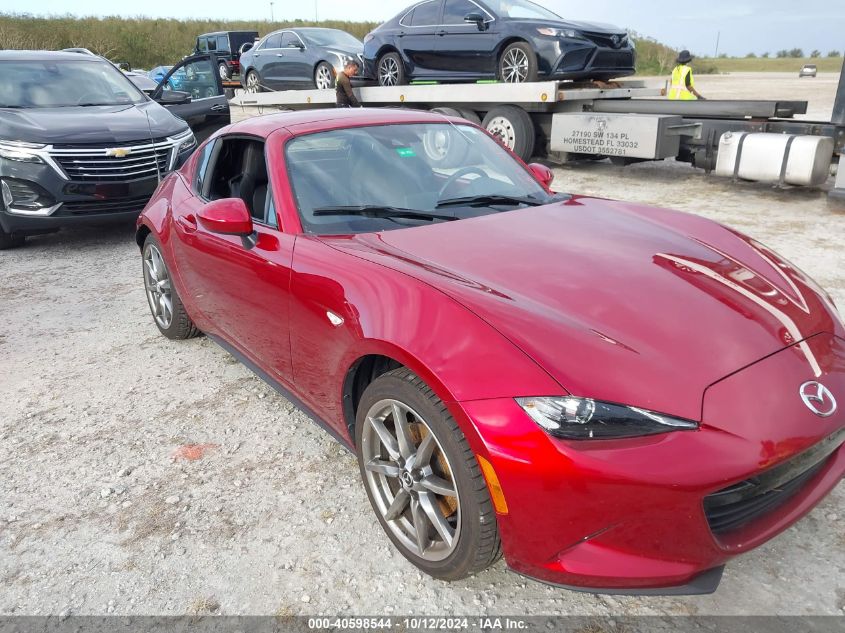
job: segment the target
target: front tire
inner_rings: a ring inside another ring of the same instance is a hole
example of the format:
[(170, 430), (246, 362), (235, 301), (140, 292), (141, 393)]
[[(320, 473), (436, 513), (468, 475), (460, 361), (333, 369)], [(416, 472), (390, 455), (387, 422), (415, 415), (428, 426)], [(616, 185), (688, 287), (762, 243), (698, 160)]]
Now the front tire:
[(314, 87), (321, 90), (330, 89), (335, 86), (334, 85), (335, 72), (332, 66), (326, 62), (321, 62), (315, 67), (314, 78)]
[(407, 79), (403, 63), (400, 55), (395, 52), (384, 54), (378, 61), (377, 66), (377, 78), (380, 86), (394, 86), (407, 84)]
[(174, 286), (159, 244), (152, 235), (148, 235), (144, 243), (142, 253), (144, 284), (149, 306), (155, 323), (162, 334), (169, 339), (180, 340), (196, 337), (201, 333), (189, 317)]
[(263, 91), (261, 84), (261, 80), (258, 72), (254, 70), (251, 70), (247, 73), (245, 82), (246, 88), (246, 92), (251, 93), (259, 93)]
[(422, 380), (405, 367), (381, 375), (367, 387), (359, 404), (356, 422), (356, 442), (360, 471), (368, 497), (385, 532), (403, 556), (425, 573), (443, 580), (458, 580), (486, 569), (502, 556), (495, 513), (480, 467), (463, 434), (443, 403)]
[(500, 57), (498, 70), (499, 80), (506, 83), (524, 83), (537, 81), (538, 68), (537, 57), (531, 46), (524, 42), (515, 42), (504, 49)]

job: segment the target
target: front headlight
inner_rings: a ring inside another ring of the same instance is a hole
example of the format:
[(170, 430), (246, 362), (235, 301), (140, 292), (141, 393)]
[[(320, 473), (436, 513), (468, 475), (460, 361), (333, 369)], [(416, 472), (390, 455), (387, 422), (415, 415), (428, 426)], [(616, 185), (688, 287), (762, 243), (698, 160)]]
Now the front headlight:
[(578, 38), (582, 38), (581, 34), (577, 31), (572, 29), (560, 29), (544, 27), (542, 28), (537, 28), (537, 32), (542, 35), (554, 37)]
[(176, 143), (178, 143), (177, 154), (194, 148), (198, 144), (193, 133), (190, 129), (171, 138)]
[(28, 150), (38, 150), (43, 149), (45, 145), (12, 140), (0, 140), (0, 158), (21, 162), (32, 163), (42, 163), (44, 162), (37, 152)]
[(681, 430), (693, 430), (698, 428), (698, 422), (673, 417), (639, 408), (598, 401), (591, 399), (567, 396), (565, 397), (538, 397), (516, 398), (517, 402), (536, 423), (553, 436), (566, 439), (611, 439), (642, 436)]

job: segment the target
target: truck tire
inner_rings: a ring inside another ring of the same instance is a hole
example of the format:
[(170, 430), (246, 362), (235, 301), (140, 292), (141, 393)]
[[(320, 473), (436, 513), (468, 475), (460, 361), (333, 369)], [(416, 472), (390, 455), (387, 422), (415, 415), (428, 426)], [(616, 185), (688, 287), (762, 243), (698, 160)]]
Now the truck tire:
[(470, 122), (480, 126), (481, 124), (481, 119), (477, 113), (473, 110), (466, 108), (458, 108), (457, 110), (462, 118), (463, 118)]
[(231, 71), (228, 65), (224, 62), (220, 62), (218, 66), (218, 70), (220, 77), (222, 81), (228, 81), (232, 77)]
[(7, 250), (23, 246), (25, 242), (25, 236), (20, 234), (14, 233), (10, 234), (5, 232), (1, 227), (0, 230), (0, 250)]
[(407, 84), (407, 80), (403, 62), (400, 55), (394, 52), (390, 52), (379, 58), (376, 69), (377, 79), (380, 86), (394, 86)]
[[(450, 128), (437, 127), (425, 133), (423, 137), (423, 148), (430, 161), (440, 168), (451, 168), (462, 164), (469, 151), (469, 145), (460, 137), (458, 132)], [(454, 108), (444, 107), (437, 107), (430, 110), (445, 116), (461, 118), (460, 112)]]
[(515, 42), (504, 49), (499, 59), (498, 70), (498, 79), (503, 82), (510, 83), (520, 83), (533, 82), (537, 81), (538, 67), (537, 56), (531, 46), (525, 42)]
[(501, 144), (509, 149), (522, 160), (527, 161), (532, 157), (535, 145), (535, 132), (533, 123), (527, 112), (519, 107), (511, 105), (503, 105), (495, 107), (487, 113), (483, 120), (482, 125), (485, 129), (498, 139)]

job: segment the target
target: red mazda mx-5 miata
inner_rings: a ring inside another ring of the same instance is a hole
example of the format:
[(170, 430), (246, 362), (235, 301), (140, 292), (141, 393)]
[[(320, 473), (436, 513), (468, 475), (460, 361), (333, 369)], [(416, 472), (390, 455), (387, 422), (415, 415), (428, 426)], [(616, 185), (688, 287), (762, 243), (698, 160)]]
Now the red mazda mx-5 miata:
[(164, 180), (137, 223), (146, 292), (156, 324), (165, 336), (179, 340), (205, 332), (298, 405), (358, 456), (362, 480), (378, 519), (394, 545), (416, 566), (439, 579), (458, 579), (488, 567), (503, 553), (510, 568), (541, 581), (595, 591), (685, 593), (714, 591), (727, 560), (768, 540), (809, 512), (845, 473), (845, 327), (830, 297), (798, 269), (753, 239), (701, 217), (634, 204), (551, 193), (549, 169), (522, 163), (483, 130), (463, 120), (425, 112), (365, 109), (312, 111), (260, 117), (228, 126), (202, 145), (184, 166)]

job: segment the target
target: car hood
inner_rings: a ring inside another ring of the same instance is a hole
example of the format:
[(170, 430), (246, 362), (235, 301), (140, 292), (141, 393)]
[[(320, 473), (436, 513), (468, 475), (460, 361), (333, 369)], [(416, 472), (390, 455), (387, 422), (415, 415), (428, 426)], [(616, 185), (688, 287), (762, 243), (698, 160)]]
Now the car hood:
[[(633, 405), (690, 419), (700, 419), (703, 393), (714, 382), (822, 330), (845, 336), (831, 299), (810, 279), (759, 243), (699, 216), (629, 204), (588, 198), (573, 198), (569, 202), (423, 227), (346, 237), (321, 238), (332, 246), (399, 270), (438, 288), (485, 320), (531, 357), (571, 394)], [(808, 354), (808, 376), (818, 363)]]
[(593, 33), (611, 35), (615, 34), (624, 35), (627, 33), (626, 29), (613, 25), (608, 24), (566, 20), (562, 19), (558, 21), (550, 20), (524, 19), (520, 18), (508, 18), (508, 21), (515, 22), (529, 26), (533, 26), (538, 28), (547, 27), (562, 29), (571, 29)]
[(11, 109), (0, 110), (0, 138), (36, 143), (116, 143), (168, 136), (183, 131), (187, 124), (153, 101), (138, 105)]

